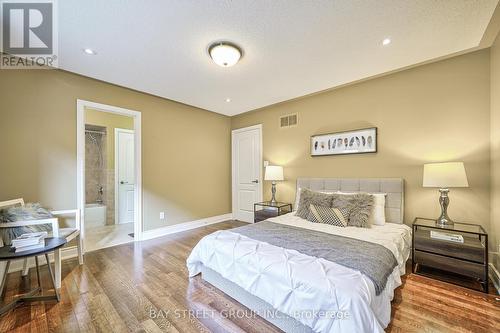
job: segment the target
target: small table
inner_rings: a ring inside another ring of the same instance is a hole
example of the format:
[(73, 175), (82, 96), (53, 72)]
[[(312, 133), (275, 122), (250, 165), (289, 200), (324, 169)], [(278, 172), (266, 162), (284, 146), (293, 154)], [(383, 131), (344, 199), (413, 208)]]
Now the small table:
[[(438, 226), (435, 219), (417, 218), (413, 221), (412, 246), (412, 272), (418, 274), (438, 279), (455, 284), (471, 287), (463, 284), (469, 282), (462, 277), (470, 278), (468, 280), (479, 282), (481, 291), (488, 293), (488, 235), (481, 225), (456, 222), (452, 225), (444, 227)], [(446, 233), (457, 235), (463, 238), (463, 242), (459, 242), (439, 239), (435, 236), (431, 238), (431, 232)], [(434, 269), (438, 271), (429, 271), (427, 268)]]
[[(283, 215), (292, 211), (292, 204), (288, 203), (278, 202), (273, 203), (270, 201), (266, 201), (264, 202), (254, 203), (254, 222), (258, 222), (266, 220), (266, 219), (278, 216)], [(259, 206), (262, 209), (258, 209)]]
[[(11, 246), (6, 246), (0, 247), (0, 261), (7, 261), (5, 272), (0, 285), (0, 294), (2, 294), (4, 289), (7, 276), (11, 261), (31, 257), (35, 257), (36, 270), (38, 286), (27, 293), (15, 299), (11, 302), (0, 307), (0, 316), (4, 314), (25, 302), (55, 300), (60, 301), (60, 296), (55, 284), (54, 277), (50, 263), (48, 253), (53, 251), (65, 245), (67, 240), (63, 238), (45, 238), (45, 246), (41, 248), (25, 251), (15, 252)], [(44, 255), (47, 262), (47, 266), (53, 287), (54, 287), (54, 295), (35, 295), (42, 292), (42, 290), (38, 257), (39, 255)]]

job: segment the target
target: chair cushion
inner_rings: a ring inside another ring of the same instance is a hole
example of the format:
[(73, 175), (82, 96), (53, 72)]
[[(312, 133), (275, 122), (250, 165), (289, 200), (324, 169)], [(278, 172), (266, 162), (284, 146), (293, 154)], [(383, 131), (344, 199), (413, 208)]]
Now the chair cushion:
[(63, 238), (67, 238), (72, 234), (78, 231), (78, 229), (74, 228), (60, 228), (59, 231), (59, 237)]

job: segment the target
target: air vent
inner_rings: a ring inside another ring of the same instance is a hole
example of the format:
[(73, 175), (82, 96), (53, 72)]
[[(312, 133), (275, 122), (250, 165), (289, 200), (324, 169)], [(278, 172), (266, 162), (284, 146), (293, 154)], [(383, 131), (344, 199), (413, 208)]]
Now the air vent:
[(298, 122), (298, 115), (296, 114), (292, 114), (288, 115), (282, 116), (280, 118), (280, 127), (283, 128), (295, 126), (297, 126)]

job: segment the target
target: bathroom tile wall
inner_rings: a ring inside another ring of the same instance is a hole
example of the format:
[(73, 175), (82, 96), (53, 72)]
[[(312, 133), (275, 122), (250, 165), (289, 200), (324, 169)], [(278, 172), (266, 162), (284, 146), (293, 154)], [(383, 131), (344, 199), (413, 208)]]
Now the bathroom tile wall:
[(90, 126), (86, 125), (86, 129), (103, 132), (103, 134), (91, 133), (85, 133), (85, 148), (86, 152), (85, 157), (85, 181), (86, 203), (96, 203), (99, 198), (99, 187), (102, 186), (104, 193), (102, 196), (103, 204), (107, 204), (106, 200), (108, 184), (107, 180), (106, 153), (106, 135), (105, 128), (100, 129), (95, 126)]

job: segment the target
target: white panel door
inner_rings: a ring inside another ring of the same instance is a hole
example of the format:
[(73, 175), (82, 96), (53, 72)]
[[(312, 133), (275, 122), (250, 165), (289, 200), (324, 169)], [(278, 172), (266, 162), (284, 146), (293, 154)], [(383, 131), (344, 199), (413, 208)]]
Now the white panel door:
[(115, 163), (118, 186), (118, 199), (117, 197), (118, 209), (117, 220), (119, 224), (130, 223), (134, 222), (134, 202), (135, 180), (134, 146), (134, 132), (129, 130), (117, 129), (116, 132), (116, 137), (115, 148), (117, 151), (117, 160)]
[(254, 222), (253, 209), (254, 203), (262, 201), (262, 166), (261, 143), (262, 138), (261, 129), (261, 125), (251, 127), (244, 129), (234, 130), (232, 133), (232, 155), (233, 173), (232, 178), (233, 186), (233, 215), (235, 219), (247, 222)]

